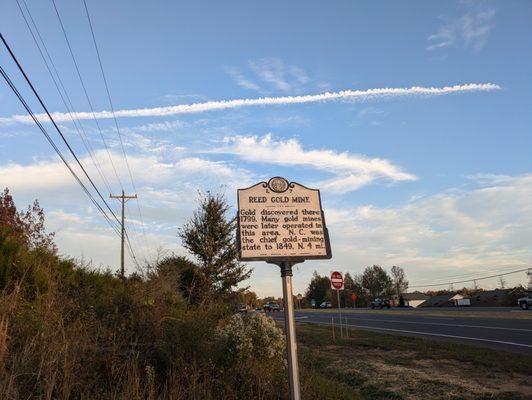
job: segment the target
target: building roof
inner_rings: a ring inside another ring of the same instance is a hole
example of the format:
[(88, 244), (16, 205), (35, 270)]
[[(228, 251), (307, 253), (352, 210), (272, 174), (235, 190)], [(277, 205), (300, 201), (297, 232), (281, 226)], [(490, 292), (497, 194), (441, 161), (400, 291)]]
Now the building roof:
[(403, 293), (402, 295), (404, 300), (410, 300), (408, 301), (415, 300), (426, 300), (430, 298), (430, 297), (420, 292), (413, 292), (411, 293)]
[(421, 304), (422, 307), (431, 306), (436, 306), (444, 304), (452, 300), (457, 300), (465, 298), (459, 294), (455, 292), (451, 292), (451, 293), (444, 294), (432, 297)]

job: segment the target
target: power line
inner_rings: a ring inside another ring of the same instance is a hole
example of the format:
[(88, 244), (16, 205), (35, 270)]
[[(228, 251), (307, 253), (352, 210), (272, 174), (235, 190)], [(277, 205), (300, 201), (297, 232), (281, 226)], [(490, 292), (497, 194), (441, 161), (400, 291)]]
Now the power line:
[(513, 271), (487, 276), (458, 281), (440, 283), (436, 284), (432, 284), (420, 285), (408, 286), (411, 288), (435, 287), (438, 286), (447, 286), (457, 284), (470, 282), (489, 279), (498, 277), (517, 273), (525, 271), (527, 271), (531, 268), (522, 268), (524, 269), (520, 269)]
[(0, 73), (6, 82), (12, 90), (43, 134), (66, 166), (75, 179), (92, 202), (103, 215), (108, 223), (115, 232), (115, 233), (120, 234), (117, 227), (113, 223), (105, 211), (92, 195), (85, 185), (70, 165), (53, 140), (37, 118), (29, 106), (12, 81), (4, 70), (2, 66), (0, 66)]
[(48, 109), (29, 78), (22, 67), (15, 55), (6, 41), (3, 35), (0, 32), (0, 37), (4, 45), (21, 73), (42, 107), (58, 133), (81, 169), (89, 181), (91, 185), (98, 195), (115, 220), (119, 223), (119, 221), (117, 217), (107, 202), (103, 197), (91, 177), (90, 177), (72, 148), (53, 118)]
[[(102, 171), (97, 159), (94, 154), (87, 137), (86, 133), (80, 120), (76, 121), (76, 120), (73, 114), (74, 109), (73, 104), (64, 85), (59, 73), (44, 41), (33, 17), (25, 0), (22, 1), (36, 33), (49, 60), (50, 64), (49, 64), (33, 31), (20, 4), (19, 0), (16, 0), (19, 9), (29, 31), (38, 50), (46, 68), (63, 103), (75, 127), (77, 132), (95, 167), (102, 180), (109, 192), (112, 191), (108, 181)], [(57, 77), (57, 80), (52, 72), (51, 65)], [(59, 86), (63, 89), (61, 90)]]
[[(137, 248), (140, 248), (138, 239), (139, 235), (139, 231), (134, 223), (133, 223), (128, 226), (132, 227), (134, 235), (132, 237), (133, 241), (136, 245)], [(146, 255), (147, 253), (146, 238), (144, 234), (144, 241), (141, 240), (140, 242), (144, 249)], [(126, 202), (126, 211), (130, 214), (132, 214), (130, 209)]]
[[(442, 279), (446, 279), (450, 280), (471, 278), (473, 279), (480, 274), (487, 273), (502, 273), (520, 267), (527, 265), (525, 264), (514, 264), (512, 265), (506, 265), (505, 267), (497, 268), (492, 270), (488, 269), (478, 270), (480, 271), (466, 273), (447, 275), (443, 276), (433, 277), (429, 280), (432, 281)], [(423, 286), (421, 283), (417, 286)], [(430, 282), (427, 283), (430, 284)]]
[[(66, 109), (82, 142), (90, 157), (94, 166), (106, 187), (110, 193), (112, 192), (109, 183), (99, 165), (82, 124), (72, 113), (74, 111), (74, 107), (67, 90), (63, 82), (51, 55), (41, 34), (30, 10), (25, 0), (22, 0), (24, 7), (33, 27), (31, 27), (27, 17), (23, 10), (19, 0), (16, 1), (20, 12), (39, 52), (45, 66), (62, 102)], [(137, 266), (139, 266), (138, 262), (128, 235), (126, 230), (128, 251)], [(33, 29), (35, 30), (37, 37), (34, 35)], [(44, 54), (49, 58), (47, 59)], [(39, 45), (39, 39), (41, 43)], [(52, 68), (55, 73), (53, 73)]]
[(70, 55), (72, 59), (80, 82), (88, 104), (90, 109), (101, 138), (107, 151), (108, 156), (118, 182), (121, 188), (123, 188), (123, 186), (111, 156), (109, 148), (106, 141), (104, 137), (99, 123), (95, 115), (94, 109), (84, 82), (77, 62), (62, 20), (56, 5), (55, 0), (51, 0), (56, 14), (60, 24), (61, 29), (69, 50)]
[[(0, 65), (0, 73), (15, 94), (35, 123), (39, 128), (76, 180), (91, 201), (103, 215), (107, 222), (118, 235), (122, 235), (118, 229), (102, 207), (90, 192), (70, 165), (62, 153), (32, 110), (2, 67)], [(113, 211), (106, 202), (74, 152), (70, 145), (51, 116), (47, 108), (23, 69), (21, 65), (9, 46), (0, 32), (0, 38), (22, 74), (56, 129), (71, 153), (93, 187), (105, 204), (107, 208), (117, 221), (117, 218)], [(127, 239), (128, 250), (136, 264), (138, 266), (137, 260), (127, 232), (123, 223), (121, 225), (122, 233)]]
[(140, 266), (140, 265), (134, 252), (133, 247), (130, 240), (127, 230), (125, 230), (125, 236), (129, 254), (130, 252), (130, 257), (131, 257), (138, 269)]
[[(121, 188), (123, 189), (123, 186), (115, 165), (112, 159), (110, 151), (101, 129), (99, 122), (95, 115), (94, 108), (91, 101), (75, 56), (62, 19), (57, 7), (55, 0), (51, 0), (64, 37), (79, 80), (83, 90), (86, 99), (99, 132), (101, 138), (103, 142), (116, 177)], [(114, 116), (114, 111), (107, 82), (103, 69), (98, 49), (97, 50), (98, 60), (100, 64), (100, 68), (102, 72), (107, 93)], [(136, 190), (125, 152), (122, 139), (119, 131), (118, 131), (120, 142), (125, 159), (127, 167), (134, 190)], [(136, 257), (130, 242), (128, 238), (128, 247), (130, 247), (130, 251), (135, 262), (136, 262)], [(93, 40), (95, 41), (93, 29), (91, 24), (91, 32), (93, 36)], [(115, 124), (118, 130), (118, 124), (115, 116)], [(139, 215), (141, 215), (140, 206), (139, 207)], [(88, 14), (87, 7), (86, 10)]]
[[(111, 96), (109, 87), (103, 65), (92, 22), (88, 8), (86, 0), (83, 0), (85, 10), (91, 33), (101, 73), (105, 87), (110, 107), (122, 150), (124, 158), (131, 182), (134, 192), (138, 193), (137, 192), (133, 177), (128, 160), (119, 126), (118, 121), (115, 114), (115, 110)], [(140, 202), (138, 198), (136, 198), (136, 202), (139, 215), (141, 222), (141, 226), (144, 238), (147, 240), (144, 226), (144, 222), (140, 206)]]
[(136, 190), (134, 186), (132, 174), (129, 165), (123, 142), (123, 141), (119, 126), (115, 113), (114, 106), (112, 101), (108, 84), (104, 70), (99, 50), (95, 36), (92, 23), (86, 2), (87, 1), (83, 0), (84, 5), (90, 29), (93, 41), (95, 48), (100, 69), (106, 91), (113, 118), (119, 139), (120, 144), (132, 184), (134, 189)]

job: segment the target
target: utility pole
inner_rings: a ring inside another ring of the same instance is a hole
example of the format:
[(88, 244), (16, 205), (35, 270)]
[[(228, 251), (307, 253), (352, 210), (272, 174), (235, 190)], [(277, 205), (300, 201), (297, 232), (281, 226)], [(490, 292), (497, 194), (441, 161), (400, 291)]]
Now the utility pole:
[(529, 268), (527, 272), (527, 275), (529, 279), (528, 286), (528, 290), (532, 292), (532, 268)]
[(120, 275), (123, 280), (125, 274), (124, 259), (125, 253), (124, 255), (125, 233), (125, 203), (130, 199), (137, 199), (137, 194), (128, 196), (125, 195), (124, 190), (122, 190), (122, 194), (117, 196), (115, 195), (110, 195), (110, 198), (117, 199), (121, 199), (121, 254)]

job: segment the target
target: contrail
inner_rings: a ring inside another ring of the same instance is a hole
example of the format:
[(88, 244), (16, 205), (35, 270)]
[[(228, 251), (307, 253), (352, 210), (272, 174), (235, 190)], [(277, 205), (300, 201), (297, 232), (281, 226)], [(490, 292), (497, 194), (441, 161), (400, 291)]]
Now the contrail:
[[(253, 99), (241, 99), (225, 100), (161, 107), (124, 110), (116, 110), (114, 114), (118, 117), (124, 118), (135, 117), (156, 117), (180, 114), (188, 114), (245, 107), (267, 105), (281, 105), (310, 103), (346, 99), (352, 101), (364, 101), (394, 97), (416, 96), (435, 96), (453, 93), (481, 91), (490, 91), (500, 89), (500, 85), (489, 83), (478, 84), (470, 83), (469, 84), (441, 87), (421, 87), (415, 86), (408, 88), (379, 88), (364, 90), (348, 90), (311, 95), (272, 97), (265, 97)], [(88, 112), (77, 112), (72, 114), (79, 119), (90, 119), (94, 116), (99, 119), (113, 119), (113, 112), (104, 110), (93, 114)], [(25, 123), (31, 123), (32, 119), (28, 116), (22, 115), (13, 115), (13, 116), (0, 118), (0, 124)], [(59, 122), (71, 120), (68, 113), (57, 112), (52, 114), (53, 118)], [(46, 116), (39, 113), (38, 118), (44, 121)]]

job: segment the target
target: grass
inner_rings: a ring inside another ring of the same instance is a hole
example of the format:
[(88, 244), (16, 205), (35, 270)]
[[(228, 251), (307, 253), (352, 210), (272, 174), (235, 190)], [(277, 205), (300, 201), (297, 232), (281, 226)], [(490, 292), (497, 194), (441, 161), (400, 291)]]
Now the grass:
[[(325, 399), (334, 398), (345, 399), (392, 400), (444, 399), (449, 400), (532, 400), (532, 356), (510, 353), (488, 349), (411, 337), (402, 337), (364, 331), (351, 330), (349, 339), (333, 339), (329, 328), (308, 324), (303, 324), (298, 327), (298, 337), (302, 375), (304, 380), (312, 379), (311, 396), (304, 393), (303, 398)], [(332, 387), (342, 391), (340, 396), (322, 396), (314, 394), (321, 390), (325, 392)]]

